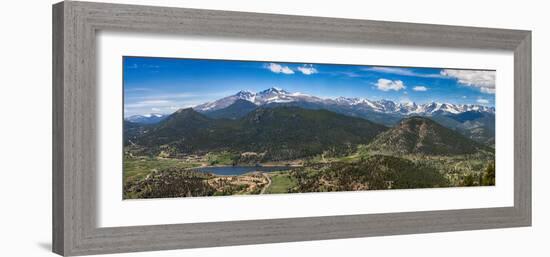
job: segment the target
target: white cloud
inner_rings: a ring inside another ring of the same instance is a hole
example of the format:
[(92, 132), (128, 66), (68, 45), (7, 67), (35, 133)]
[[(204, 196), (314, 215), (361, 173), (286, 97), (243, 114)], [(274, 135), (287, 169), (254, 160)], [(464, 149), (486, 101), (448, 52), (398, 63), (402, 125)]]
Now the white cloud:
[(308, 66), (307, 64), (302, 66), (301, 66), (297, 68), (298, 70), (299, 71), (305, 75), (311, 75), (319, 72), (312, 66), (314, 65), (309, 64)]
[(478, 100), (477, 98), (477, 103), (484, 104), (489, 104), (489, 101), (487, 99), (479, 98)]
[(159, 108), (154, 108), (156, 107), (150, 109), (155, 112), (159, 112), (162, 110)]
[(480, 90), (481, 92), (489, 94), (495, 94), (495, 88), (491, 88), (481, 87)]
[(368, 67), (370, 68), (365, 68), (361, 70), (368, 71), (372, 71), (382, 73), (398, 75), (405, 76), (419, 77), (432, 78), (439, 78), (444, 77), (440, 74), (434, 73), (420, 73), (416, 72), (413, 70), (408, 68), (386, 67)]
[(393, 80), (383, 79), (379, 79), (377, 83), (375, 84), (379, 90), (383, 91), (387, 91), (391, 90), (398, 91), (406, 88), (403, 82), (399, 80), (391, 81)]
[(270, 70), (275, 73), (292, 74), (294, 74), (294, 71), (287, 66), (283, 66), (279, 64), (273, 63), (271, 63), (266, 67)]
[(334, 72), (331, 74), (338, 75), (342, 75), (352, 78), (362, 77), (364, 76), (355, 72), (352, 72), (342, 71), (340, 72)]
[(441, 75), (448, 77), (455, 78), (459, 83), (464, 85), (478, 88), (481, 92), (489, 94), (495, 94), (495, 71), (488, 71), (466, 70), (461, 70), (445, 69), (441, 71)]
[(428, 88), (424, 86), (416, 86), (412, 89), (415, 91), (419, 91), (423, 92), (428, 90)]

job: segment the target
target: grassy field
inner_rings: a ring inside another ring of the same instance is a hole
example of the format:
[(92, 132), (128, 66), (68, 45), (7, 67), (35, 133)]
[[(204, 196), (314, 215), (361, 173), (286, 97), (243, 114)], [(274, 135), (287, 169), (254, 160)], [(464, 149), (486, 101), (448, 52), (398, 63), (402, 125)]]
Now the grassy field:
[(234, 164), (234, 159), (239, 157), (238, 156), (238, 155), (225, 151), (221, 152), (209, 153), (206, 156), (206, 158), (209, 166), (210, 165), (230, 165)]
[(290, 176), (290, 172), (274, 172), (269, 174), (270, 177), (272, 181), (272, 183), (265, 193), (268, 194), (284, 193), (288, 193), (288, 190), (295, 187), (297, 184), (294, 178)]
[(130, 181), (141, 180), (145, 178), (149, 174), (153, 172), (163, 170), (169, 168), (186, 168), (197, 167), (201, 165), (200, 163), (190, 163), (186, 161), (175, 159), (151, 158), (143, 157), (141, 158), (125, 158), (124, 163), (124, 170), (123, 174), (125, 183)]
[[(321, 154), (309, 159), (279, 162), (264, 163), (264, 165), (301, 165), (289, 171), (282, 171), (234, 176), (221, 176), (210, 174), (198, 180), (199, 176), (187, 169), (206, 165), (219, 166), (235, 165), (236, 155), (228, 152), (209, 153), (201, 156), (196, 155), (186, 156), (180, 159), (173, 159), (158, 157), (125, 157), (124, 162), (124, 178), (126, 198), (174, 197), (249, 194), (273, 194), (306, 192), (377, 190), (395, 188), (413, 188), (494, 185), (494, 154), (485, 152), (468, 155), (438, 156), (414, 154), (394, 156), (376, 151), (369, 151), (360, 145), (356, 152), (345, 156), (335, 156), (331, 154)], [(166, 181), (168, 186), (151, 191), (152, 186), (158, 186), (158, 181)], [(271, 184), (263, 191), (269, 181), (263, 176), (269, 176)], [(488, 171), (492, 164), (493, 173)], [(485, 183), (491, 179), (492, 183)]]

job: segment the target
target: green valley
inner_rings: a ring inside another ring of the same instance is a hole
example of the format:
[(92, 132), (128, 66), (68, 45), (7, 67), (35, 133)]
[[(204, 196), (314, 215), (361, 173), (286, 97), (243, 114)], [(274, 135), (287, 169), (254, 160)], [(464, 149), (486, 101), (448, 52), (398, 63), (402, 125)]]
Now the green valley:
[[(390, 128), (359, 118), (350, 117), (324, 110), (310, 110), (294, 107), (279, 107), (275, 108), (257, 108), (241, 118), (223, 119), (213, 119), (189, 109), (180, 110), (156, 125), (143, 127), (130, 126), (125, 149), (124, 174), (124, 199), (145, 198), (234, 195), (241, 194), (268, 194), (423, 188), (495, 185), (494, 149), (470, 139), (425, 117), (414, 117), (406, 118)], [(203, 169), (210, 167), (221, 171), (212, 172)]]

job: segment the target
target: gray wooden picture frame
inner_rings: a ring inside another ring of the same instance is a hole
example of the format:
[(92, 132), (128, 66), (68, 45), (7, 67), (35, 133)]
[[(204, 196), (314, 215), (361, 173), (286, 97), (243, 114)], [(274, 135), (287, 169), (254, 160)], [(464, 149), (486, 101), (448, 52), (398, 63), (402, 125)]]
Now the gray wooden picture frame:
[[(141, 251), (314, 240), (450, 231), (531, 226), (531, 31), (372, 21), (190, 9), (66, 1), (53, 5), (53, 251), (64, 256)], [(514, 207), (509, 207), (416, 212), (259, 220), (144, 226), (100, 228), (96, 226), (96, 100), (96, 33), (101, 30), (164, 33), (199, 36), (232, 37), (249, 39), (358, 44), (372, 44), (514, 51)]]

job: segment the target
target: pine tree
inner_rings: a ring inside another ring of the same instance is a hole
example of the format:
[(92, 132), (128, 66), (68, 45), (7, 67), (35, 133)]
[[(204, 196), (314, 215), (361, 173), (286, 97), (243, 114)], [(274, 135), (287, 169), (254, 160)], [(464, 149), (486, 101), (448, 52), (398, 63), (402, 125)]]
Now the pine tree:
[(488, 186), (495, 185), (495, 173), (496, 173), (495, 169), (495, 165), (494, 163), (490, 163), (487, 167), (484, 173), (482, 181), (482, 185), (484, 186)]

